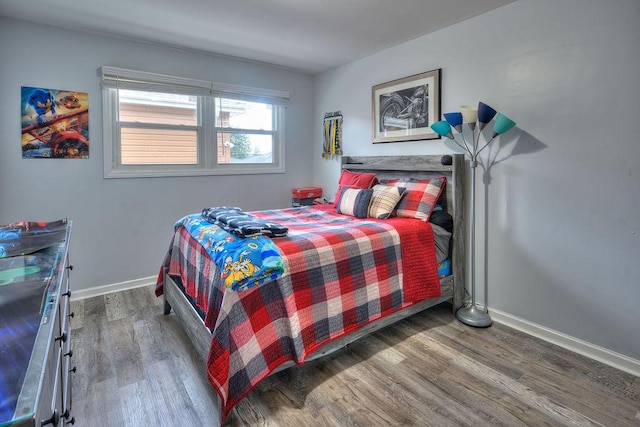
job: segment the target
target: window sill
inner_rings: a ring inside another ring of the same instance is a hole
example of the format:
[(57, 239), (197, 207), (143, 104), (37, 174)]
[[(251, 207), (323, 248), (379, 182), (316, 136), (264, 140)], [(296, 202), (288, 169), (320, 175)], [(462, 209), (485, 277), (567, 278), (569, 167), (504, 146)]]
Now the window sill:
[(241, 175), (281, 174), (286, 172), (284, 167), (277, 167), (271, 166), (267, 167), (239, 168), (234, 166), (228, 168), (224, 167), (217, 169), (178, 169), (148, 170), (130, 170), (122, 169), (105, 171), (104, 175), (104, 179), (133, 178), (175, 177), (202, 176)]

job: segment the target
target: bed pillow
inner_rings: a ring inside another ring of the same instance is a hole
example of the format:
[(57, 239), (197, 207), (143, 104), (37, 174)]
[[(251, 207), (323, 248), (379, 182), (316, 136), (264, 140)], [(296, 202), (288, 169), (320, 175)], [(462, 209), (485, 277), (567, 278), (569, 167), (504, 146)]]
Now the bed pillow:
[(371, 173), (358, 173), (347, 170), (343, 170), (339, 179), (338, 186), (338, 190), (335, 197), (334, 205), (337, 207), (339, 197), (343, 188), (352, 188), (367, 189), (378, 183), (378, 180), (375, 174)]
[(453, 219), (452, 215), (447, 212), (443, 210), (438, 210), (434, 209), (429, 219), (429, 223), (430, 222), (441, 227), (450, 233), (453, 232)]
[(433, 223), (431, 223), (434, 236), (434, 240), (436, 248), (436, 259), (438, 263), (442, 263), (445, 259), (449, 257), (449, 250), (451, 238), (452, 233), (449, 232), (443, 228)]
[(437, 201), (445, 187), (446, 181), (445, 177), (431, 179), (400, 179), (389, 184), (395, 187), (403, 187), (406, 189), (404, 195), (397, 206), (396, 213), (398, 217), (416, 218), (427, 222)]
[(399, 187), (383, 185), (375, 185), (372, 189), (373, 191), (371, 201), (369, 207), (368, 216), (372, 218), (383, 219), (389, 218), (400, 200), (405, 189), (404, 187)]
[(343, 188), (339, 194), (338, 200), (336, 208), (337, 212), (341, 214), (353, 216), (359, 218), (367, 218), (370, 203), (373, 192), (373, 189), (365, 189)]

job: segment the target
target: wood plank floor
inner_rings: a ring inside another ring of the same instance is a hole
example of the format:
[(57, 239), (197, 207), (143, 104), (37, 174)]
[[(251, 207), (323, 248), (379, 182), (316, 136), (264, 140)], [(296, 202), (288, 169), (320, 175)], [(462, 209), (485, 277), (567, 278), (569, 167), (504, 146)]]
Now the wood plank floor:
[[(286, 370), (267, 379), (236, 407), (229, 419), (231, 426), (490, 426), (565, 426), (569, 425), (640, 426), (640, 378), (628, 374), (498, 324), (486, 329), (469, 328), (456, 321), (447, 305), (431, 309), (379, 331), (325, 358)], [(73, 408), (77, 426), (208, 426), (214, 392), (205, 378), (203, 362), (198, 359), (174, 315), (163, 316), (161, 298), (155, 298), (151, 286), (73, 302), (72, 335), (76, 372), (73, 376)]]

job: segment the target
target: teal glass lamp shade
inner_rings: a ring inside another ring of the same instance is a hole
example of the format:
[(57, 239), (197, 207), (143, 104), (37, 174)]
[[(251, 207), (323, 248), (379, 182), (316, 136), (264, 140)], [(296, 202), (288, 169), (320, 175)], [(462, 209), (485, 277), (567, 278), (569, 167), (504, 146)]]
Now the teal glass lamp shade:
[(494, 134), (499, 135), (507, 132), (513, 128), (516, 124), (516, 123), (501, 113), (498, 113), (496, 119), (494, 123)]
[(458, 133), (462, 132), (463, 115), (459, 112), (452, 112), (448, 113), (444, 113), (443, 115), (448, 123), (454, 128), (455, 128)]
[(446, 137), (453, 140), (455, 138), (454, 137), (451, 131), (451, 127), (449, 123), (445, 120), (433, 123), (430, 127), (437, 133), (442, 136)]
[(478, 107), (478, 122), (480, 123), (479, 127), (481, 131), (486, 125), (488, 123), (493, 119), (497, 112), (492, 108), (483, 102), (479, 102)]

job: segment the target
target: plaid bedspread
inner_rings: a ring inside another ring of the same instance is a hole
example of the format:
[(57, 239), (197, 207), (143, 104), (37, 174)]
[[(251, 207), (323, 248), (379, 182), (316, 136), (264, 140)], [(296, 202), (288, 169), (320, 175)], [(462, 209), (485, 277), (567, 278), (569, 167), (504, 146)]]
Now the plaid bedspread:
[[(177, 228), (163, 264), (169, 275), (179, 278), (187, 294), (195, 301), (212, 333), (212, 340), (207, 365), (207, 376), (222, 400), (223, 417), (261, 381), (280, 365), (291, 360), (302, 364), (308, 354), (334, 340), (423, 299), (441, 295), (432, 230), (429, 223), (413, 219), (361, 220), (335, 213), (335, 207), (307, 207), (303, 208), (251, 212), (256, 216), (285, 225), (289, 228), (289, 236), (273, 239), (284, 256), (285, 273), (278, 279), (241, 292), (226, 291), (220, 279), (220, 272), (207, 256), (205, 250), (182, 228)], [(162, 295), (163, 277), (161, 269), (156, 290), (157, 295)]]

